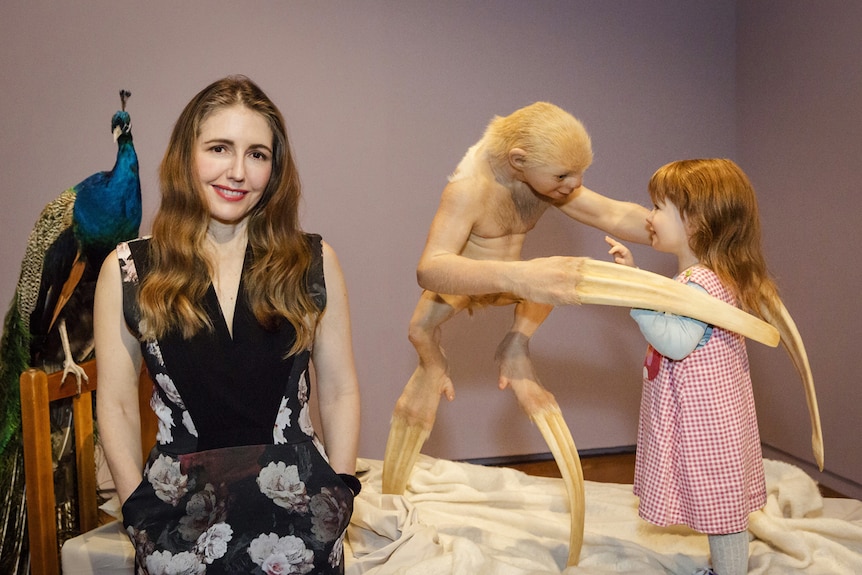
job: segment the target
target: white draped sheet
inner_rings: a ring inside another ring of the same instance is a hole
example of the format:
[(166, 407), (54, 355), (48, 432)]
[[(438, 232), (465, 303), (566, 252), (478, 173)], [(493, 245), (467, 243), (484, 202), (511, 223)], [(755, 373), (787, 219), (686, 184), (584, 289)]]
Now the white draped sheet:
[[(658, 528), (637, 517), (637, 500), (630, 485), (590, 482), (585, 483), (586, 508), (585, 537), (579, 566), (566, 568), (570, 519), (565, 488), (561, 479), (530, 476), (512, 469), (480, 466), (421, 456), (412, 474), (404, 496), (381, 495), (382, 461), (362, 459), (357, 463), (364, 489), (357, 499), (345, 547), (346, 575), (594, 575), (618, 573), (649, 574), (689, 574), (707, 565), (708, 546), (706, 537), (683, 527)], [(862, 575), (862, 502), (851, 499), (822, 499), (814, 481), (796, 466), (765, 459), (768, 499), (764, 509), (750, 515), (750, 574)], [(118, 522), (114, 522), (71, 540), (63, 548), (63, 574), (132, 574), (133, 550)]]
[[(584, 541), (579, 566), (566, 568), (570, 522), (565, 489), (561, 479), (533, 477), (512, 469), (484, 467), (422, 456), (414, 470), (404, 497), (380, 494), (382, 463), (364, 459), (363, 490), (356, 502), (349, 533), (348, 575), (507, 575), (636, 573), (641, 574), (688, 574), (708, 565), (707, 537), (684, 527), (660, 528), (639, 519), (631, 485), (585, 482), (586, 515)], [(862, 503), (849, 499), (822, 499), (815, 482), (800, 469), (785, 463), (764, 459), (768, 492), (767, 506), (750, 516), (750, 574), (790, 574), (857, 575), (862, 573)]]

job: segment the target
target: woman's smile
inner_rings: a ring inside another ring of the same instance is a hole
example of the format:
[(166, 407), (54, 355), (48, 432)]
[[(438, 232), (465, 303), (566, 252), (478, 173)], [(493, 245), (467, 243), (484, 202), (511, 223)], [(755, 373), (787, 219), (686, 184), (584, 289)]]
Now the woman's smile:
[(218, 194), (223, 198), (228, 201), (238, 201), (244, 198), (249, 192), (245, 190), (231, 188), (214, 184), (213, 187)]

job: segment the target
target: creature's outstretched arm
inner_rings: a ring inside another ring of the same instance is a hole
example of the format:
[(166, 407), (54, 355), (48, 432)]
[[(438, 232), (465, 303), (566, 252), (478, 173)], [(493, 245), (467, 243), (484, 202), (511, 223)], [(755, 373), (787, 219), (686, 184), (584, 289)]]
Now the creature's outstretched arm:
[(758, 318), (707, 294), (690, 288), (678, 282), (655, 273), (612, 263), (583, 258), (579, 266), (581, 277), (574, 287), (577, 297), (576, 303), (633, 307), (668, 312), (693, 318), (737, 333), (771, 347), (778, 346), (780, 335), (776, 328)]

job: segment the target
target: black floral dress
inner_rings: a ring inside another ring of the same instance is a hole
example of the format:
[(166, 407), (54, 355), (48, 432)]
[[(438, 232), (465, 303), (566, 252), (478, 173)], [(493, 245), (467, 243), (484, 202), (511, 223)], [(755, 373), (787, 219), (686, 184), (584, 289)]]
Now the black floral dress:
[[(152, 575), (214, 573), (318, 574), (343, 573), (343, 538), (353, 510), (353, 491), (328, 463), (322, 446), (315, 436), (309, 412), (309, 350), (284, 358), (296, 335), (288, 321), (272, 332), (262, 329), (243, 297), (244, 278), (240, 285), (231, 338), (212, 285), (207, 292), (204, 305), (214, 327), (186, 340), (176, 333), (155, 341), (140, 341), (144, 359), (155, 384), (151, 405), (160, 421), (156, 443), (145, 464), (142, 482), (123, 505), (123, 521), (136, 550), (137, 572)], [(147, 273), (148, 239), (142, 239), (119, 245), (118, 252), (122, 274), (125, 319), (134, 333), (140, 334), (136, 294), (140, 280)], [(314, 258), (307, 286), (321, 309), (325, 304), (321, 236), (308, 235)], [(249, 250), (244, 265), (244, 277), (252, 256)]]

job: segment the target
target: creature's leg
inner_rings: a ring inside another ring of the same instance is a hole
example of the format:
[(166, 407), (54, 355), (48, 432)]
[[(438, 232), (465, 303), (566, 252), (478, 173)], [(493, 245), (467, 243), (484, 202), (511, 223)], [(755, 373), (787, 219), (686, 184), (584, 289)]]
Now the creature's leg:
[(557, 463), (567, 490), (571, 515), (568, 565), (578, 565), (583, 539), (585, 509), (583, 473), (575, 444), (554, 396), (539, 383), (529, 356), (528, 343), (535, 331), (551, 310), (552, 306), (522, 301), (516, 306), (514, 326), (498, 347), (496, 356), (500, 366), (500, 389), (511, 386), (521, 406), (541, 432)]
[(63, 383), (67, 375), (74, 374), (77, 382), (77, 393), (80, 394), (82, 384), (81, 379), (88, 380), (88, 377), (83, 369), (76, 363), (72, 354), (65, 319), (61, 319), (58, 329), (64, 352), (64, 360)]
[(419, 364), (398, 399), (394, 410), (384, 457), (382, 492), (390, 494), (402, 494), (406, 488), (410, 473), (422, 447), (433, 426), (441, 394), (446, 395), (448, 401), (454, 399), (454, 389), (448, 374), (448, 364), (440, 344), (440, 325), (465, 308), (470, 300), (466, 297), (448, 297), (445, 301), (436, 294), (424, 291), (410, 321), (409, 338), (419, 355)]

